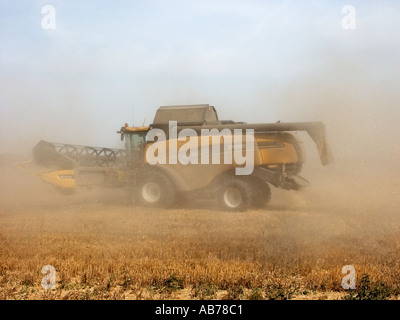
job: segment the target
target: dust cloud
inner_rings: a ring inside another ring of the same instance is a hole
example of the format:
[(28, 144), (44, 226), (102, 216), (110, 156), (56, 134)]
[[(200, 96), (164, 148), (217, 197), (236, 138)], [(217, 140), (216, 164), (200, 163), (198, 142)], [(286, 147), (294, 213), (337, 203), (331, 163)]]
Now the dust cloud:
[[(347, 51), (349, 42), (326, 40), (309, 52), (302, 71), (286, 80), (265, 80), (266, 74), (216, 88), (222, 83), (209, 78), (191, 81), (187, 94), (178, 89), (183, 83), (176, 80), (176, 69), (172, 82), (167, 84), (168, 76), (164, 74), (159, 81), (153, 74), (142, 87), (138, 78), (131, 81), (139, 87), (133, 90), (139, 99), (132, 104), (127, 83), (106, 93), (109, 111), (96, 107), (103, 97), (98, 93), (109, 81), (87, 82), (84, 90), (80, 85), (81, 79), (96, 78), (96, 61), (89, 64), (90, 75), (60, 77), (48, 90), (34, 91), (34, 82), (21, 82), (22, 74), (16, 75), (6, 86), (10, 90), (2, 101), (17, 106), (0, 121), (21, 119), (13, 128), (1, 129), (0, 152), (0, 237), (9, 244), (18, 243), (22, 238), (51, 237), (60, 242), (72, 235), (82, 244), (104, 246), (104, 252), (125, 252), (117, 242), (125, 243), (128, 251), (137, 246), (133, 259), (159, 258), (160, 252), (157, 248), (169, 248), (170, 258), (175, 261), (200, 260), (211, 265), (210, 256), (216, 261), (249, 261), (262, 264), (266, 270), (284, 269), (305, 277), (313, 270), (332, 272), (329, 277), (313, 287), (337, 290), (341, 279), (340, 268), (348, 263), (389, 283), (395, 281), (400, 233), (400, 149), (398, 140), (400, 135), (400, 115), (399, 46), (397, 41), (387, 50), (372, 39), (363, 38)], [(208, 103), (215, 106), (221, 118), (252, 123), (318, 121), (324, 122), (334, 161), (325, 168), (320, 162), (315, 144), (304, 132), (297, 133), (306, 151), (306, 158), (301, 175), (310, 181), (310, 186), (300, 191), (288, 191), (272, 188), (272, 198), (268, 208), (240, 213), (221, 212), (215, 202), (193, 198), (180, 201), (174, 208), (162, 210), (142, 209), (133, 204), (126, 188), (107, 188), (99, 186), (89, 189), (83, 188), (67, 195), (44, 183), (35, 174), (19, 170), (14, 164), (32, 159), (31, 149), (40, 140), (107, 147), (124, 148), (115, 132), (125, 122), (140, 124), (145, 117), (150, 124), (158, 105)], [(51, 249), (49, 254), (60, 267), (63, 263)], [(76, 260), (89, 264), (86, 254), (75, 256)], [(239, 86), (248, 98), (235, 97)], [(124, 93), (120, 109), (116, 108), (119, 93)], [(20, 107), (30, 105), (33, 100), (36, 104), (30, 108)], [(121, 116), (115, 116), (115, 110), (121, 110)], [(141, 110), (140, 103), (148, 107)], [(20, 115), (23, 108), (27, 114)]]
[[(315, 57), (324, 56), (321, 63), (289, 81), (267, 87), (256, 84), (257, 91), (250, 105), (260, 108), (239, 118), (230, 115), (231, 110), (224, 105), (221, 109), (210, 101), (206, 101), (215, 106), (221, 117), (234, 120), (259, 123), (261, 119), (286, 122), (321, 121), (325, 123), (327, 136), (335, 161), (324, 168), (320, 163), (315, 144), (305, 133), (298, 133), (306, 152), (306, 158), (301, 175), (311, 182), (310, 187), (298, 192), (273, 189), (272, 200), (265, 214), (270, 215), (294, 212), (290, 219), (283, 219), (282, 237), (299, 235), (298, 241), (302, 242), (306, 235), (312, 236), (314, 242), (321, 238), (349, 233), (367, 239), (371, 234), (397, 232), (400, 225), (398, 214), (400, 187), (399, 179), (400, 173), (400, 149), (398, 145), (400, 110), (398, 106), (400, 89), (394, 73), (399, 67), (397, 62), (385, 77), (372, 67), (378, 56), (369, 55), (361, 61), (353, 56), (339, 53), (333, 54), (328, 45), (318, 52), (314, 52)], [(43, 207), (62, 208), (78, 204), (82, 206), (103, 203), (118, 205), (128, 205), (129, 199), (126, 190), (107, 190), (96, 188), (92, 190), (78, 190), (77, 194), (64, 196), (32, 175), (20, 172), (11, 165), (16, 162), (31, 159), (30, 147), (40, 139), (47, 138), (52, 141), (94, 145), (100, 144), (96, 133), (104, 137), (102, 126), (106, 120), (97, 116), (91, 120), (89, 112), (77, 107), (80, 99), (73, 101), (75, 85), (70, 82), (64, 88), (69, 88), (58, 113), (46, 114), (45, 110), (51, 107), (35, 109), (25, 130), (17, 130), (9, 136), (7, 153), (2, 153), (3, 173), (1, 195), (1, 209), (38, 210)], [(189, 199), (184, 206), (188, 211), (201, 209), (210, 210), (210, 214), (219, 214), (213, 202), (205, 204), (195, 199)], [(263, 110), (260, 106), (274, 107), (276, 118), (258, 115)], [(118, 147), (123, 148), (116, 133), (114, 137), (107, 141), (115, 140)], [(169, 96), (168, 101), (183, 101)], [(303, 215), (304, 221), (299, 220), (295, 215)], [(50, 103), (61, 103), (57, 98)], [(10, 149), (11, 144), (16, 146), (15, 150)], [(58, 130), (46, 130), (47, 124), (50, 128)], [(8, 176), (13, 171), (15, 175)]]

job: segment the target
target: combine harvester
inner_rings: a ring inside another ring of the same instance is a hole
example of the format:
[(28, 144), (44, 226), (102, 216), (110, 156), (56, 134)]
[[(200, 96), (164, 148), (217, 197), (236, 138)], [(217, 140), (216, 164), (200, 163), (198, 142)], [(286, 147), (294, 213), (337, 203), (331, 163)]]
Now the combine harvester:
[[(215, 108), (207, 104), (200, 105), (166, 106), (158, 109), (151, 126), (131, 127), (127, 124), (118, 131), (125, 143), (125, 150), (74, 145), (40, 141), (33, 149), (35, 163), (49, 170), (39, 173), (42, 179), (64, 190), (72, 190), (77, 187), (94, 185), (121, 186), (128, 188), (133, 203), (151, 207), (169, 207), (179, 199), (216, 198), (224, 210), (235, 211), (244, 211), (252, 207), (265, 208), (271, 197), (271, 186), (288, 190), (298, 190), (308, 185), (308, 181), (300, 175), (305, 157), (302, 143), (295, 131), (305, 131), (312, 138), (317, 147), (322, 164), (326, 165), (333, 161), (329, 146), (326, 140), (325, 125), (321, 122), (271, 123), (250, 124), (228, 120), (219, 120)], [(240, 140), (239, 147), (245, 146), (245, 150), (241, 149), (240, 154), (251, 155), (252, 160), (246, 173), (237, 173), (246, 169), (247, 165), (237, 159), (239, 154), (236, 150), (236, 139)], [(248, 131), (253, 131), (251, 148), (247, 143), (249, 138)], [(177, 161), (177, 155), (183, 155), (184, 161)], [(191, 156), (188, 162), (188, 152)]]

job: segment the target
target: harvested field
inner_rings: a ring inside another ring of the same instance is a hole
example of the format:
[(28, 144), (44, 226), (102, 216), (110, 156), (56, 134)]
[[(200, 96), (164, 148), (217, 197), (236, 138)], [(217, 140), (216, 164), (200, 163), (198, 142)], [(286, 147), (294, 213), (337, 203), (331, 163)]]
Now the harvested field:
[[(312, 183), (310, 187), (299, 192), (289, 192), (275, 189), (268, 210), (256, 210), (237, 213), (221, 212), (214, 201), (194, 200), (167, 210), (144, 209), (131, 205), (126, 190), (117, 188), (78, 189), (75, 194), (64, 195), (36, 178), (5, 163), (1, 168), (0, 217), (0, 299), (343, 299), (370, 293), (370, 298), (397, 298), (400, 276), (400, 221), (398, 208), (400, 204), (400, 186), (392, 172), (363, 172), (362, 167), (355, 171), (342, 172), (337, 164), (328, 167), (305, 171)], [(352, 294), (342, 288), (342, 268), (345, 264), (355, 266), (358, 287)], [(43, 290), (41, 268), (47, 264), (56, 269), (56, 289)]]

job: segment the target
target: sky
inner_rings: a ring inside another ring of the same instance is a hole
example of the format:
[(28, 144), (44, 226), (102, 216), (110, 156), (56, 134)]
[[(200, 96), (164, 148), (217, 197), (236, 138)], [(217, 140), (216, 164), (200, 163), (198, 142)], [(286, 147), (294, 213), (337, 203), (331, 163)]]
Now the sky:
[[(391, 162), (400, 157), (400, 151), (397, 145), (400, 91), (400, 1), (267, 1), (245, 0), (215, 1), (174, 0), (126, 1), (29, 0), (9, 1), (0, 0), (0, 153), (29, 150), (40, 140), (86, 145), (123, 148), (116, 131), (126, 123), (137, 126), (151, 123), (159, 105), (208, 104), (215, 106), (221, 119), (252, 122), (324, 121), (335, 158), (358, 158), (360, 154), (373, 155), (390, 151)], [(48, 21), (48, 12), (41, 13), (46, 5), (55, 9), (55, 28), (43, 29), (43, 20)], [(348, 11), (342, 11), (345, 6), (352, 6), (355, 15), (350, 17)], [(349, 30), (349, 21), (355, 22)]]

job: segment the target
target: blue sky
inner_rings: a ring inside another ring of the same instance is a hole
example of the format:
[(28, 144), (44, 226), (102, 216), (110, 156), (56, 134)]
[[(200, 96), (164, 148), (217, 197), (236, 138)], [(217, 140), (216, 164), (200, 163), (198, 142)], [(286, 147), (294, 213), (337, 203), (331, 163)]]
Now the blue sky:
[[(159, 105), (208, 103), (216, 107), (221, 118), (251, 122), (306, 121), (323, 120), (329, 126), (345, 131), (356, 121), (364, 123), (367, 129), (378, 125), (389, 127), (398, 112), (400, 57), (400, 3), (396, 1), (161, 1), (70, 1), (63, 0), (23, 1), (0, 1), (0, 153), (8, 150), (16, 143), (29, 150), (39, 139), (52, 141), (101, 146), (122, 147), (116, 132), (126, 121), (137, 125), (150, 124)], [(343, 5), (352, 5), (356, 10), (356, 30), (344, 30), (340, 24), (344, 16), (341, 11)], [(40, 26), (44, 15), (40, 11), (46, 5), (53, 5), (56, 11), (56, 30), (45, 30)], [(334, 147), (340, 151), (341, 141), (333, 141)]]

